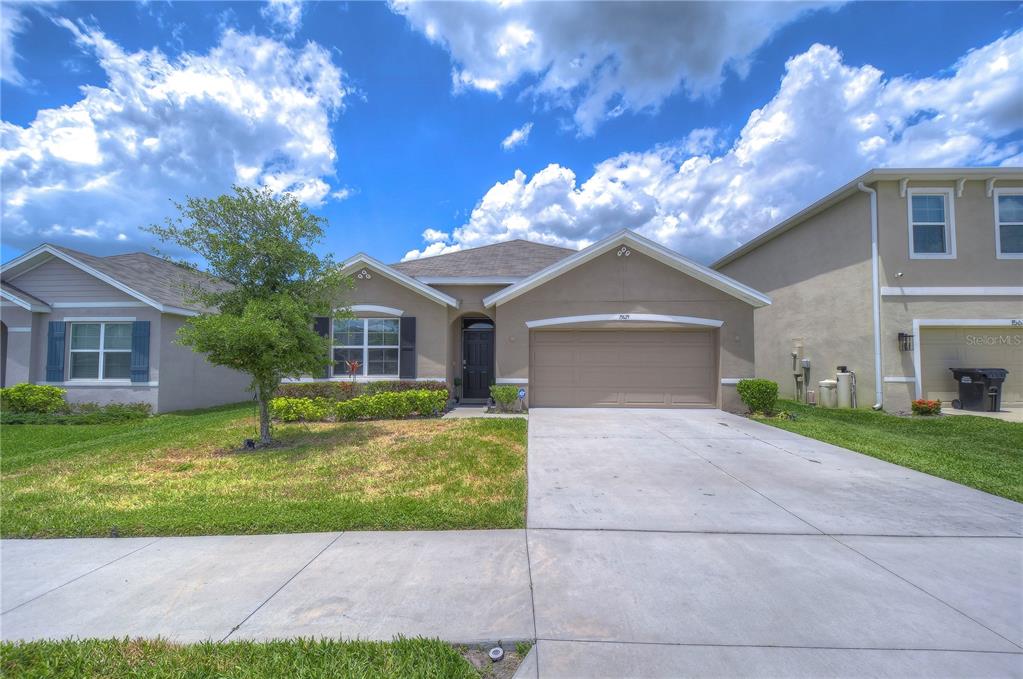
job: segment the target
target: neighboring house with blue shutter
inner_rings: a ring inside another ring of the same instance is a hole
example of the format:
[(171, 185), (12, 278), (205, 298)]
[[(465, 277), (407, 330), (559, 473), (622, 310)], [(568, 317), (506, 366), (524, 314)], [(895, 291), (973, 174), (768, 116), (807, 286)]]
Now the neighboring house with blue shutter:
[(158, 413), (235, 402), (251, 398), (248, 375), (208, 363), (202, 356), (175, 342), (176, 331), (188, 318), (205, 310), (189, 298), (189, 285), (222, 286), (226, 284), (149, 254), (132, 253), (99, 257), (54, 245), (44, 244), (5, 264), (0, 271), (0, 368), (3, 387), (24, 382), (55, 385), (66, 389), (70, 402), (146, 402)]

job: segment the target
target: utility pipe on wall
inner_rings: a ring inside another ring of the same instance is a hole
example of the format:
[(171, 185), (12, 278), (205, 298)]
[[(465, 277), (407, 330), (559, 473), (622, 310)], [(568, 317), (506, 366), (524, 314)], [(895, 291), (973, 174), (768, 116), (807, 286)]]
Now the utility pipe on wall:
[(875, 189), (866, 186), (863, 182), (858, 182), (858, 190), (869, 194), (871, 221), (871, 245), (872, 279), (873, 340), (874, 344), (875, 390), (875, 404), (871, 407), (875, 410), (881, 410), (883, 403), (882, 358), (881, 345), (879, 266), (877, 194)]

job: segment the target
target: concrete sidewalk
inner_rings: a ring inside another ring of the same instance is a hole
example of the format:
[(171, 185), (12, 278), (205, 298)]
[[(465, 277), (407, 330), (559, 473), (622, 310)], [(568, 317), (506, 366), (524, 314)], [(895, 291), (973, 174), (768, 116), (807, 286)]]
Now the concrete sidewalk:
[(182, 642), (231, 639), (265, 639), (300, 636), (389, 640), (397, 635), (430, 636), (461, 643), (526, 640), (535, 638), (524, 530), (489, 531), (377, 532), (166, 538), (27, 540), (5, 540), (0, 543), (2, 574), (0, 633), (5, 640), (42, 638), (156, 636)]

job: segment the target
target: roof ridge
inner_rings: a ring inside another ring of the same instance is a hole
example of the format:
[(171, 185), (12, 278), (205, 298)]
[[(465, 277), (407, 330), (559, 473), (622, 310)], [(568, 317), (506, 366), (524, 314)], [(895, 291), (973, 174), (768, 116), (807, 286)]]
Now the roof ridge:
[(511, 243), (519, 242), (572, 252), (577, 252), (574, 249), (526, 239), (522, 238), (514, 238), (506, 240), (474, 247), (461, 249), (450, 252), (443, 253), (416, 258), (412, 260), (404, 260), (388, 265), (391, 266), (416, 261), (423, 261), (451, 255), (490, 248)]

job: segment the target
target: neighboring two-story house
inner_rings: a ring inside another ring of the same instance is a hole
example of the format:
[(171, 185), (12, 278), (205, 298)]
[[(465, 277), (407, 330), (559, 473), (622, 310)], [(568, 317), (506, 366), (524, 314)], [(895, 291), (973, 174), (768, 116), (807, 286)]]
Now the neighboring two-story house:
[(757, 375), (778, 381), (783, 394), (793, 396), (800, 360), (810, 359), (810, 390), (842, 364), (856, 373), (860, 406), (878, 404), (890, 411), (906, 411), (914, 398), (953, 400), (958, 388), (949, 367), (1000, 367), (1010, 371), (1003, 388), (1003, 407), (1023, 406), (1023, 168), (972, 168), (968, 169), (887, 169), (870, 171), (713, 263), (712, 268), (770, 295), (773, 304), (755, 310), (755, 358)]

